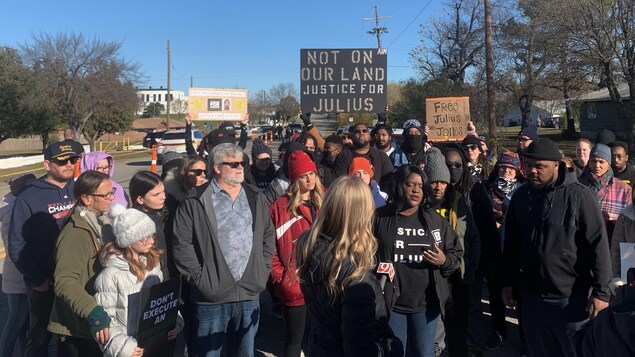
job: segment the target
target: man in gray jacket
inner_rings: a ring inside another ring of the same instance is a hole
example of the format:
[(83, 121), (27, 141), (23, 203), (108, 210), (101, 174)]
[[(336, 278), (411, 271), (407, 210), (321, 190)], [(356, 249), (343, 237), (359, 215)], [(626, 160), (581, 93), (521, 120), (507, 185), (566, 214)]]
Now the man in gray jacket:
[(208, 183), (195, 189), (182, 202), (175, 213), (173, 247), (176, 266), (192, 287), (190, 298), (193, 307), (194, 329), (198, 356), (220, 356), (226, 340), (227, 356), (253, 356), (255, 337), (259, 322), (259, 293), (265, 289), (275, 248), (274, 231), (263, 195), (258, 188), (244, 183), (244, 170), (246, 163), (243, 159), (242, 148), (233, 144), (220, 144), (212, 150), (213, 177)]

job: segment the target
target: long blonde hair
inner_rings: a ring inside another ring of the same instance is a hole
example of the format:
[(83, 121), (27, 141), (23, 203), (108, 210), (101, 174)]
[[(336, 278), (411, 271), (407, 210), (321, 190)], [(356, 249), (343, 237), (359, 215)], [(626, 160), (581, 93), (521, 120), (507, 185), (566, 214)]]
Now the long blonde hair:
[[(377, 249), (377, 243), (371, 229), (374, 212), (374, 205), (371, 193), (368, 186), (361, 178), (354, 176), (344, 176), (337, 179), (329, 188), (318, 216), (309, 233), (297, 241), (296, 254), (299, 279), (304, 282), (309, 274), (309, 263), (319, 235), (323, 234), (333, 238), (327, 250), (327, 254), (319, 258), (323, 270), (329, 273), (325, 283), (329, 294), (333, 299), (351, 281), (360, 280), (367, 271), (375, 267), (375, 253)], [(350, 261), (354, 269), (353, 273), (345, 277), (341, 277), (343, 265), (346, 260)], [(330, 266), (325, 266), (331, 258)]]
[[(292, 218), (299, 215), (298, 207), (303, 203), (301, 192), (300, 194), (300, 186), (297, 178), (289, 187), (287, 190), (287, 195), (289, 198), (288, 208), (287, 211)], [(324, 189), (319, 176), (315, 172), (315, 187), (310, 193), (310, 203), (319, 210), (322, 204), (324, 195)]]
[(112, 255), (121, 255), (128, 263), (131, 273), (137, 277), (137, 281), (139, 282), (143, 281), (146, 275), (146, 272), (150, 271), (160, 264), (160, 257), (162, 253), (155, 245), (147, 253), (139, 254), (139, 257), (145, 257), (145, 259), (134, 260), (134, 252), (131, 247), (122, 248), (118, 246), (113, 242), (110, 242), (104, 247), (101, 260), (104, 265)]

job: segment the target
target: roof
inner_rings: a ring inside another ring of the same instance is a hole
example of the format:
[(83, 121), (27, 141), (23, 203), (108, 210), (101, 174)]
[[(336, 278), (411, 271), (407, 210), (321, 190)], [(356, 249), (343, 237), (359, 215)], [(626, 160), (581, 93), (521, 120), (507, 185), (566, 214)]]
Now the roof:
[[(165, 118), (154, 117), (152, 118), (141, 118), (134, 120), (132, 126), (134, 130), (157, 130), (164, 131), (166, 128), (165, 122)], [(185, 128), (185, 123), (179, 120), (174, 119), (170, 119), (170, 128)]]
[[(607, 101), (611, 100), (608, 89), (604, 88), (599, 90), (585, 93), (577, 97), (575, 101), (583, 102), (594, 101)], [(629, 92), (628, 83), (622, 83), (618, 85), (618, 90), (620, 95), (622, 99), (629, 99)]]

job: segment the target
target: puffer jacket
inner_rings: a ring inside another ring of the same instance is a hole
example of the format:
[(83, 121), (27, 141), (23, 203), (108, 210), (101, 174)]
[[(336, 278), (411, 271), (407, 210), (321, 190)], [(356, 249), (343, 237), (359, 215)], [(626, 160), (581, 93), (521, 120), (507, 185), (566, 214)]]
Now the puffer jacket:
[[(285, 306), (300, 306), (304, 305), (304, 298), (300, 289), (299, 281), (296, 277), (296, 265), (295, 252), (296, 242), (299, 236), (304, 232), (310, 229), (313, 222), (309, 206), (302, 204), (299, 206), (300, 214), (296, 216), (291, 216), (288, 212), (289, 196), (285, 194), (277, 199), (269, 209), (272, 222), (276, 230), (276, 248), (272, 264), (272, 270), (270, 276), (270, 281), (272, 282), (275, 296), (279, 299), (280, 303)], [(317, 216), (317, 209), (315, 213)]]
[[(333, 257), (329, 248), (333, 238), (322, 234), (317, 238), (312, 254), (308, 262), (310, 275), (302, 279), (301, 288), (306, 300), (308, 318), (310, 319), (308, 355), (313, 357), (362, 356), (403, 356), (403, 345), (394, 335), (388, 323), (388, 315), (379, 281), (371, 271), (366, 272), (361, 279), (349, 282), (338, 295), (332, 296), (328, 292), (326, 282)], [(353, 273), (355, 268), (349, 260), (345, 260), (336, 283), (339, 287), (346, 277)]]
[(105, 345), (104, 356), (122, 357), (131, 356), (138, 344), (134, 337), (138, 331), (135, 319), (129, 320), (129, 316), (138, 316), (141, 308), (139, 294), (132, 296), (133, 305), (129, 305), (129, 295), (138, 293), (144, 288), (159, 284), (164, 278), (159, 264), (147, 272), (145, 277), (142, 281), (138, 281), (136, 276), (131, 272), (127, 261), (122, 256), (112, 255), (104, 261), (104, 252), (101, 257), (104, 268), (98, 276), (95, 282), (95, 298), (98, 304), (102, 306), (111, 319), (109, 331), (109, 339)]

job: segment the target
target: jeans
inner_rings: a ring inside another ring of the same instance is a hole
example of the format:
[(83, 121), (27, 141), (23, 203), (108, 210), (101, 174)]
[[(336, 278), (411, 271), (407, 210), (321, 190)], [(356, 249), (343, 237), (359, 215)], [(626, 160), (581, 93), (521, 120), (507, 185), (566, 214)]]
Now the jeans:
[(215, 305), (195, 305), (193, 314), (196, 334), (196, 347), (199, 357), (220, 357), (226, 340), (227, 347), (226, 355), (241, 357), (254, 356), (254, 341), (258, 329), (260, 309), (258, 299), (251, 301), (234, 302)]
[(27, 286), (28, 298), (30, 327), (28, 331), (25, 357), (40, 357), (48, 355), (49, 343), (52, 339), (52, 335), (47, 329), (47, 327), (50, 317), (54, 299), (54, 294), (53, 287), (49, 287), (49, 291), (39, 292)]
[(0, 340), (0, 356), (4, 356), (11, 357), (13, 350), (19, 356), (23, 356), (26, 342), (26, 334), (29, 325), (28, 322), (29, 311), (28, 306), (28, 298), (26, 294), (7, 294), (8, 310), (8, 314)]
[(437, 324), (440, 317), (440, 311), (439, 308), (420, 313), (413, 313), (403, 314), (393, 311), (388, 322), (396, 337), (400, 339), (403, 344), (405, 352), (405, 356), (411, 357), (434, 357), (434, 346)]

